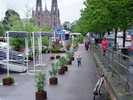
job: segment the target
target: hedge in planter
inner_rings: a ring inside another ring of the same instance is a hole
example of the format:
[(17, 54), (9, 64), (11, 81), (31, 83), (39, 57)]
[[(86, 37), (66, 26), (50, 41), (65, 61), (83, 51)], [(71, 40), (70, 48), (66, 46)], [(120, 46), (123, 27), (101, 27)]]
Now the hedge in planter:
[(36, 98), (36, 100), (46, 100), (47, 98), (47, 93), (44, 89), (45, 84), (46, 86), (46, 81), (45, 74), (41, 72), (37, 73), (35, 77), (36, 79), (36, 84), (37, 90), (35, 94)]
[(59, 59), (61, 68), (62, 69), (65, 71), (68, 71), (68, 67), (66, 66), (67, 62), (66, 58), (64, 56)]
[(3, 86), (4, 85), (10, 86), (13, 85), (15, 81), (13, 77), (9, 76), (8, 76), (2, 79)]
[[(58, 74), (60, 75), (64, 75), (65, 73), (66, 72), (62, 69), (61, 62), (59, 59), (56, 64), (57, 67), (58, 65)], [(61, 58), (60, 57), (60, 59), (61, 59)]]
[(55, 64), (52, 64), (52, 68), (49, 72), (50, 75), (49, 82), (50, 85), (57, 85), (58, 83), (58, 79), (56, 75), (57, 75), (58, 70)]
[(73, 59), (74, 61), (74, 56), (73, 58), (74, 54), (74, 52), (70, 51), (66, 53), (66, 58), (69, 66), (70, 64), (71, 66)]

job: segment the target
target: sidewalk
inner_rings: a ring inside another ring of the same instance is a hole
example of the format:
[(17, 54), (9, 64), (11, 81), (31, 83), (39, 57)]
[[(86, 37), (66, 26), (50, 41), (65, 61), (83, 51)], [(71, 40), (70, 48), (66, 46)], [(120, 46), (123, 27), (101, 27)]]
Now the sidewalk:
[[(93, 100), (93, 89), (96, 83), (97, 79), (96, 68), (95, 63), (93, 60), (91, 53), (88, 52), (84, 50), (84, 46), (82, 45), (80, 45), (78, 52), (79, 53), (81, 54), (82, 58), (82, 65), (79, 69), (77, 66), (76, 61), (73, 62), (73, 65), (69, 66), (69, 71), (63, 76), (58, 76), (59, 80), (59, 84), (56, 86), (51, 86), (47, 85), (46, 88), (48, 96), (48, 100)], [(26, 75), (20, 75), (16, 74), (12, 76), (14, 76), (17, 82), (17, 86), (7, 87), (0, 86), (0, 100), (35, 100), (35, 95), (34, 97), (35, 89), (35, 85), (34, 76)], [(106, 100), (104, 99), (98, 99), (97, 97), (97, 100)]]
[(60, 76), (59, 79), (59, 85), (55, 87), (48, 87), (48, 95), (49, 99), (47, 100), (93, 100), (93, 89), (95, 85), (96, 81), (96, 69), (95, 64), (92, 58), (91, 59), (91, 55), (86, 51), (84, 49), (83, 45), (81, 45), (78, 51), (82, 57), (82, 65), (79, 69), (77, 66), (76, 61), (74, 61), (72, 66), (70, 66), (68, 73), (67, 72), (65, 76)]

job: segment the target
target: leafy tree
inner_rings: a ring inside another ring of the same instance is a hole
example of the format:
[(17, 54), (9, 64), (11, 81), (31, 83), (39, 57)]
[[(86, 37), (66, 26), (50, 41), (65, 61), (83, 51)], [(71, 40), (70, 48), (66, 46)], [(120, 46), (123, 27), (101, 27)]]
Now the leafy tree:
[(4, 28), (3, 24), (1, 22), (0, 25), (0, 36), (3, 36), (5, 31)]
[(51, 32), (53, 30), (51, 28), (47, 26), (44, 26), (40, 28), (40, 31), (47, 32)]
[(19, 19), (18, 18), (17, 16), (12, 16), (8, 19), (11, 21), (9, 22), (13, 24), (11, 25), (9, 31), (20, 31), (24, 30), (23, 22)]
[(85, 6), (84, 9), (81, 10), (81, 16), (74, 26), (72, 28), (75, 32), (75, 30), (79, 32), (86, 33), (89, 31), (89, 32), (98, 33), (103, 33), (107, 32), (110, 33), (110, 31), (114, 31), (115, 29), (115, 43), (116, 45), (117, 32), (119, 29), (123, 31), (124, 35), (123, 42), (123, 46), (124, 48), (125, 44), (126, 31), (129, 27), (133, 25), (133, 16), (132, 18), (133, 13), (133, 9), (132, 4), (133, 6), (133, 1), (131, 0), (85, 0), (84, 5)]
[(10, 17), (15, 16), (16, 16), (16, 19), (19, 20), (20, 20), (20, 18), (19, 14), (15, 11), (11, 9), (9, 9), (5, 12), (5, 16), (4, 19), (2, 23), (5, 29), (6, 30), (10, 30), (11, 26), (12, 28), (13, 23), (12, 22), (12, 18)]

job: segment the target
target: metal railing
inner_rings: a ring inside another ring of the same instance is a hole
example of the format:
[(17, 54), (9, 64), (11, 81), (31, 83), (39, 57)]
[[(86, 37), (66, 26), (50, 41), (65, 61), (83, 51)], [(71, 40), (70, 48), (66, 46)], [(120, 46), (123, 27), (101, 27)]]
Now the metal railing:
[(122, 54), (120, 51), (115, 51), (112, 49), (107, 49), (106, 53), (105, 54), (104, 56), (103, 53), (100, 47), (100, 46), (93, 45), (92, 44), (91, 49), (98, 57), (100, 61), (104, 66), (105, 70), (109, 73), (110, 73), (110, 76), (107, 76), (109, 79), (111, 83), (115, 88), (117, 92), (123, 93), (129, 95), (129, 94), (133, 94), (133, 58), (127, 55)]

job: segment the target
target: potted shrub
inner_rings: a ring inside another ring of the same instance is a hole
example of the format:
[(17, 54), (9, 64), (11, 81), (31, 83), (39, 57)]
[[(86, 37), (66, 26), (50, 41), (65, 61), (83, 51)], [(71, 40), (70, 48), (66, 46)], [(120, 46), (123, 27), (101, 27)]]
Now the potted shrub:
[(15, 81), (13, 77), (9, 76), (8, 76), (2, 79), (2, 81), (3, 85), (7, 85), (8, 86), (13, 85)]
[(60, 62), (61, 57), (57, 62), (56, 65), (58, 68), (58, 74), (60, 75), (64, 75), (65, 73), (64, 69), (62, 69), (61, 60)]
[(66, 53), (66, 57), (68, 62), (68, 65), (71, 65), (73, 60), (74, 60), (74, 56), (73, 58), (74, 53), (71, 51), (70, 51)]
[(52, 68), (49, 72), (50, 75), (49, 82), (50, 85), (57, 85), (58, 83), (58, 79), (56, 75), (57, 75), (57, 72), (58, 70), (55, 64), (52, 64)]
[(60, 63), (61, 69), (65, 70), (63, 71), (68, 71), (68, 67), (66, 66), (67, 62), (66, 64), (67, 61), (65, 57), (61, 57), (60, 59)]
[(37, 75), (35, 76), (36, 80), (36, 84), (37, 90), (35, 94), (36, 98), (36, 100), (46, 100), (47, 98), (47, 93), (44, 89), (44, 87), (46, 84), (45, 74), (41, 72), (37, 73)]

